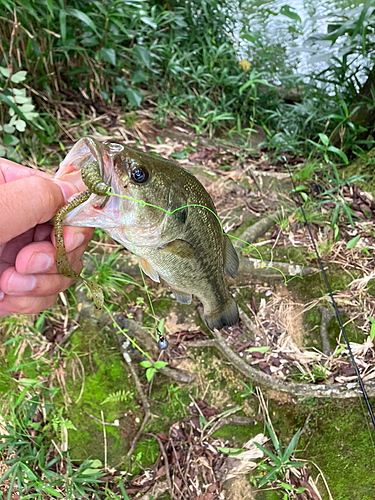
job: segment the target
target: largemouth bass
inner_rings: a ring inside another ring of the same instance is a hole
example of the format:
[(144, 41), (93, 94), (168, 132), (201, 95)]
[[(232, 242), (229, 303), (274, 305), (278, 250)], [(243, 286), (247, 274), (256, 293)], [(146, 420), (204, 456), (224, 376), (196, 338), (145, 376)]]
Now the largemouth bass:
[[(80, 139), (61, 164), (55, 178), (71, 181), (83, 189), (89, 188), (63, 208), (58, 218), (60, 224), (64, 217), (64, 223), (70, 225), (102, 228), (114, 239), (138, 256), (143, 272), (156, 282), (162, 279), (169, 285), (176, 299), (183, 304), (190, 304), (193, 294), (203, 303), (205, 323), (211, 330), (234, 325), (238, 320), (238, 308), (228, 289), (224, 273), (234, 278), (238, 269), (238, 256), (228, 236), (223, 232), (212, 200), (200, 182), (189, 172), (173, 162), (117, 143), (100, 143), (91, 138)], [(61, 273), (72, 277), (62, 262), (68, 262), (60, 247), (58, 259)], [(123, 198), (108, 194), (108, 187), (114, 194), (127, 196)], [(58, 240), (62, 234), (62, 227), (55, 232)]]

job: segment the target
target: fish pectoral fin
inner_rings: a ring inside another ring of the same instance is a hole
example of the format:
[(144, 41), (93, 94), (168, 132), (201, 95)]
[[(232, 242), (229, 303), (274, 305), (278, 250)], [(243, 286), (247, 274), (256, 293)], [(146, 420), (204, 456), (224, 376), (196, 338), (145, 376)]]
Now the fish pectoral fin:
[(164, 247), (162, 249), (163, 251), (170, 252), (182, 258), (191, 258), (194, 256), (195, 250), (194, 252), (194, 247), (189, 243), (185, 241), (180, 239), (177, 239), (172, 242), (168, 244)]
[(172, 288), (171, 289), (171, 290), (174, 296), (179, 303), (183, 304), (190, 305), (192, 300), (192, 295), (184, 292), (178, 291)]
[(160, 282), (159, 274), (158, 273), (145, 259), (141, 258), (139, 258), (140, 265), (142, 269), (143, 272), (153, 280), (156, 282)]
[(239, 260), (238, 255), (231, 242), (228, 236), (225, 234), (225, 247), (224, 266), (224, 270), (229, 277), (235, 278), (238, 270), (239, 264)]

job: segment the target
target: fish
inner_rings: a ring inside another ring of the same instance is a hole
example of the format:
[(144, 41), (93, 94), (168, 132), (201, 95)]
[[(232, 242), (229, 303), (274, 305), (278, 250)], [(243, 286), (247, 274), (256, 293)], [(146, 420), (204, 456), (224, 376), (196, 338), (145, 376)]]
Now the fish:
[[(73, 182), (86, 190), (64, 207), (58, 218), (59, 231), (55, 229), (56, 236), (62, 238), (62, 223), (70, 225), (101, 228), (115, 240), (136, 255), (143, 272), (156, 282), (165, 281), (180, 304), (191, 304), (193, 294), (203, 305), (205, 324), (212, 330), (235, 325), (239, 318), (237, 305), (229, 290), (225, 275), (235, 278), (239, 264), (238, 255), (229, 238), (222, 229), (214, 204), (210, 196), (196, 177), (173, 161), (115, 142), (101, 142), (87, 136), (77, 142), (60, 165), (54, 178)], [(60, 247), (58, 260), (67, 262)], [(68, 272), (66, 266), (62, 265), (63, 271)]]

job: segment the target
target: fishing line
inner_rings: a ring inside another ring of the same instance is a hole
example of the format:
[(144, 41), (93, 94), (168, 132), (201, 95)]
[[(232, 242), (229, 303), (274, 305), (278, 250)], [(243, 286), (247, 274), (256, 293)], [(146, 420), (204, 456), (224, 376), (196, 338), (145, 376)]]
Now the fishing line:
[(319, 265), (325, 281), (334, 310), (346, 343), (347, 345), (351, 360), (354, 367), (359, 384), (369, 413), (373, 424), (375, 428), (375, 419), (370, 402), (355, 360), (339, 311), (337, 306), (325, 271), (314, 239), (301, 202), (301, 198), (296, 188), (289, 166), (285, 157), (283, 158), (290, 177), (294, 194), (297, 194), (297, 204), (300, 209), (315, 252)]
[[(203, 205), (197, 204), (188, 204), (177, 208), (172, 211), (169, 211), (158, 206), (147, 202), (130, 197), (126, 195), (121, 195), (114, 192), (112, 187), (107, 192), (108, 195), (126, 199), (135, 202), (139, 204), (143, 207), (147, 206), (158, 209), (169, 215), (172, 215), (178, 211), (187, 208), (192, 207), (196, 207), (205, 209), (209, 211), (217, 220), (220, 226), (222, 233), (232, 239), (243, 243), (249, 246), (251, 249), (256, 251), (262, 263), (262, 267), (275, 270), (280, 273), (283, 277), (285, 286), (291, 281), (296, 278), (304, 279), (300, 276), (294, 276), (289, 279), (287, 279), (284, 273), (279, 269), (275, 267), (267, 265), (264, 265), (264, 260), (258, 249), (250, 243), (246, 241), (226, 233), (223, 228), (220, 220), (218, 216), (214, 211), (207, 207)], [(123, 213), (125, 219), (125, 214), (123, 212)], [(132, 240), (131, 242), (134, 248)], [(130, 238), (130, 234), (128, 231), (129, 236)], [(122, 212), (123, 210), (123, 205), (122, 207)], [(125, 222), (126, 225), (126, 219)]]

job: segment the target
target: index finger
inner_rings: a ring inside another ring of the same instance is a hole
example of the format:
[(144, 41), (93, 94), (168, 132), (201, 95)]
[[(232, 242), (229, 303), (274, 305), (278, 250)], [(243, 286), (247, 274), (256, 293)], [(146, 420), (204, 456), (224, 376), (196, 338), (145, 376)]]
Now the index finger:
[(22, 166), (16, 163), (6, 159), (0, 157), (0, 184), (11, 182), (25, 177), (36, 176), (40, 176), (44, 178), (49, 178), (52, 176), (44, 172), (27, 167)]
[(63, 182), (59, 183), (44, 177), (37, 175), (33, 175), (0, 185), (0, 245), (1, 245), (39, 224), (44, 223), (51, 219), (66, 202), (69, 197), (78, 192), (78, 190), (74, 185)]

